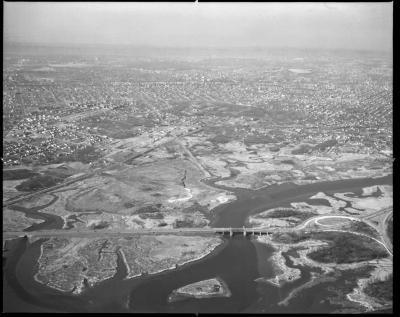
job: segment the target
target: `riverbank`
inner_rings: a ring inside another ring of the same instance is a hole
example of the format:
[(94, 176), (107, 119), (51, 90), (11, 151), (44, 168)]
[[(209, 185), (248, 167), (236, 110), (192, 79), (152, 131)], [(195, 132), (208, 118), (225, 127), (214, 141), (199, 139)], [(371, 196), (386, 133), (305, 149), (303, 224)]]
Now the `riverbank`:
[(131, 279), (142, 276), (150, 276), (158, 275), (163, 273), (167, 273), (172, 270), (178, 270), (191, 264), (196, 263), (203, 260), (211, 256), (215, 256), (217, 254), (226, 246), (225, 242), (221, 240), (220, 244), (209, 245), (209, 247), (201, 252), (197, 257), (194, 257), (187, 260), (178, 261), (178, 262), (171, 266), (154, 271), (147, 271), (135, 274), (131, 274), (131, 268), (122, 249), (120, 249), (120, 253), (123, 261), (127, 270), (127, 275), (123, 278), (126, 280)]
[(303, 291), (307, 289), (315, 286), (321, 283), (328, 282), (332, 282), (336, 280), (336, 278), (335, 277), (323, 276), (322, 275), (315, 272), (311, 272), (311, 279), (305, 283), (294, 289), (282, 300), (277, 304), (280, 306), (288, 306), (289, 302)]
[[(270, 245), (276, 250), (273, 255), (270, 259), (274, 266), (276, 275), (274, 278), (266, 279), (259, 279), (259, 281), (265, 281), (273, 285), (280, 287), (285, 283), (289, 282), (293, 282), (301, 277), (301, 271), (297, 268), (293, 268), (286, 265), (286, 260), (282, 253), (290, 250), (295, 247), (303, 247), (313, 250), (327, 244), (327, 243), (309, 240), (309, 241), (302, 242), (295, 244), (287, 244), (275, 242), (271, 240), (268, 236), (258, 236), (257, 239), (258, 242)], [(293, 261), (293, 257), (288, 256), (297, 266), (298, 264)], [(305, 254), (302, 255), (305, 257)]]
[(360, 279), (357, 282), (357, 287), (353, 289), (353, 292), (346, 295), (349, 300), (357, 303), (365, 307), (369, 311), (377, 310), (385, 308), (387, 305), (387, 303), (383, 304), (371, 296), (367, 295), (364, 291), (368, 284), (374, 281), (379, 280), (384, 280), (388, 275), (393, 273), (393, 261), (390, 259), (383, 259), (376, 263), (375, 269), (371, 272), (369, 277)]
[(81, 294), (86, 287), (91, 287), (111, 278), (117, 274), (117, 264), (118, 252), (121, 257), (121, 261), (125, 266), (126, 273), (125, 279), (131, 279), (143, 275), (150, 275), (173, 269), (191, 262), (199, 260), (213, 252), (223, 241), (220, 237), (184, 236), (165, 235), (163, 236), (147, 236), (104, 239), (94, 238), (50, 238), (41, 245), (40, 255), (38, 259), (39, 269), (35, 276), (36, 281), (58, 290), (75, 294)]
[(313, 273), (311, 280), (293, 291), (283, 300), (278, 305), (287, 305), (290, 299), (297, 295), (302, 290), (323, 282), (335, 281), (335, 277), (326, 275), (333, 274), (339, 270), (343, 272), (370, 266), (375, 267), (368, 278), (362, 278), (357, 281), (357, 287), (350, 293), (346, 295), (347, 300), (358, 303), (369, 311), (376, 310), (388, 305), (380, 303), (363, 291), (368, 284), (374, 280), (381, 280), (393, 272), (393, 265), (392, 258), (386, 258), (375, 260), (369, 260), (351, 263), (323, 263), (312, 260), (306, 255), (324, 248), (329, 243), (318, 240), (308, 240), (297, 243), (285, 244), (276, 242), (265, 236), (256, 237), (259, 242), (269, 244), (277, 250), (273, 257), (271, 258), (276, 266), (282, 273), (276, 275), (276, 277), (267, 281), (281, 288), (282, 284), (289, 281), (294, 269), (286, 265), (286, 262), (282, 256), (282, 252), (286, 252), (292, 249), (296, 249), (298, 257), (288, 255), (293, 265), (312, 268), (320, 270), (324, 275)]

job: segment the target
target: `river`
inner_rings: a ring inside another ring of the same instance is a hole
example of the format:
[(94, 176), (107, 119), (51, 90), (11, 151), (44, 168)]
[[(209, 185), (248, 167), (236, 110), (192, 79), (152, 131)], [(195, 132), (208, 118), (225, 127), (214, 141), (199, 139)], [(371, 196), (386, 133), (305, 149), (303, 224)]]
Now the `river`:
[[(119, 255), (117, 273), (114, 277), (86, 290), (79, 296), (63, 293), (47, 287), (35, 281), (33, 277), (37, 270), (37, 260), (40, 254), (40, 246), (44, 239), (30, 243), (25, 237), (7, 241), (6, 246), (7, 251), (3, 252), (3, 311), (10, 312), (16, 311), (43, 312), (177, 312), (268, 312), (332, 312), (341, 307), (326, 300), (330, 292), (327, 287), (328, 283), (318, 284), (310, 288), (306, 288), (290, 301), (288, 306), (278, 305), (291, 291), (310, 280), (312, 269), (299, 267), (302, 273), (301, 278), (280, 288), (264, 282), (255, 282), (258, 277), (273, 277), (272, 265), (267, 261), (273, 252), (272, 248), (251, 238), (238, 235), (231, 238), (224, 238), (225, 242), (212, 253), (200, 260), (184, 265), (180, 268), (152, 275), (126, 280), (126, 269)], [(313, 203), (307, 199), (321, 190), (326, 193), (358, 191), (363, 187), (379, 184), (392, 184), (392, 176), (382, 178), (345, 180), (297, 186), (293, 184), (276, 185), (254, 191), (248, 190), (225, 188), (235, 193), (237, 200), (218, 207), (213, 211), (214, 217), (211, 225), (217, 227), (242, 227), (249, 215), (274, 207), (287, 205), (295, 201), (306, 201)], [(230, 298), (190, 299), (168, 304), (168, 295), (175, 289), (197, 281), (216, 277), (220, 277), (226, 282), (232, 293)], [(28, 217), (33, 216), (45, 220), (38, 228), (43, 229), (60, 228), (60, 217), (40, 213), (38, 207), (33, 209), (26, 208), (17, 210), (23, 211)], [(336, 288), (347, 285), (345, 277), (334, 282)], [(288, 266), (295, 267), (285, 254)], [(211, 186), (215, 186), (214, 181), (206, 182)], [(39, 230), (33, 226), (28, 230)]]

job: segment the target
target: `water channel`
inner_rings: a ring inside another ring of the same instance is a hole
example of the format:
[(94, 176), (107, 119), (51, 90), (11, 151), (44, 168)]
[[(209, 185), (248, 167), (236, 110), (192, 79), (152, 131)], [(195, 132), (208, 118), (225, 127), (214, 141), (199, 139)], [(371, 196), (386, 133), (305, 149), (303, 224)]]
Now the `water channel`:
[[(329, 282), (319, 284), (305, 289), (290, 301), (289, 305), (277, 305), (294, 289), (309, 281), (312, 270), (305, 267), (298, 267), (302, 273), (301, 278), (280, 288), (264, 282), (255, 282), (260, 277), (269, 278), (274, 276), (272, 265), (268, 260), (274, 251), (271, 246), (262, 244), (251, 238), (238, 235), (231, 238), (224, 238), (224, 243), (212, 253), (198, 261), (187, 264), (177, 269), (127, 280), (125, 267), (119, 255), (117, 272), (114, 277), (86, 290), (78, 296), (57, 291), (35, 281), (33, 277), (37, 270), (37, 260), (40, 254), (40, 246), (44, 238), (31, 243), (25, 238), (10, 240), (5, 243), (7, 251), (3, 252), (3, 311), (56, 312), (214, 312), (255, 312), (259, 313), (288, 312), (332, 312), (341, 307), (326, 300), (329, 293)], [(254, 191), (228, 188), (215, 185), (215, 181), (206, 181), (208, 185), (225, 189), (234, 192), (238, 199), (230, 203), (217, 207), (213, 212), (215, 216), (211, 224), (215, 227), (242, 227), (248, 216), (273, 207), (286, 206), (295, 201), (305, 201), (316, 204), (309, 197), (321, 191), (328, 194), (338, 192), (358, 192), (364, 187), (379, 184), (392, 184), (392, 175), (383, 178), (345, 180), (297, 186), (293, 184), (277, 185)], [(231, 290), (232, 296), (228, 298), (188, 299), (178, 302), (168, 303), (168, 296), (175, 289), (197, 281), (217, 277), (222, 278)], [(63, 222), (60, 217), (39, 212), (40, 207), (34, 208), (13, 208), (25, 213), (28, 217), (44, 219), (43, 223), (32, 226), (29, 230), (62, 228)], [(333, 284), (336, 289), (349, 284), (344, 275)], [(295, 267), (286, 254), (287, 266)]]

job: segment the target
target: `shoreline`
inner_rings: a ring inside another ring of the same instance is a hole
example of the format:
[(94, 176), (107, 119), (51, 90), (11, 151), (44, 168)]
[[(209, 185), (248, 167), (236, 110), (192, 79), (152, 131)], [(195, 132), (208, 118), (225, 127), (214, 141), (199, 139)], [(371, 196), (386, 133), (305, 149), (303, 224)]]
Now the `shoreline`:
[(232, 179), (233, 182), (229, 183), (220, 183), (227, 180), (218, 180), (214, 183), (219, 186), (222, 186), (227, 188), (231, 188), (231, 190), (248, 190), (255, 191), (264, 190), (271, 186), (278, 185), (288, 184), (292, 184), (298, 186), (308, 185), (321, 183), (328, 182), (334, 182), (346, 180), (376, 179), (383, 178), (390, 176), (394, 172), (386, 172), (372, 176), (366, 176), (364, 175), (356, 177), (351, 177), (353, 175), (348, 175), (349, 177), (339, 177), (331, 179), (325, 179), (303, 180), (275, 181), (275, 182), (258, 187), (252, 188), (252, 185), (250, 184), (246, 186), (237, 186), (243, 183), (237, 183)]
[[(274, 242), (269, 238), (264, 236), (260, 236), (256, 238), (258, 242), (271, 245), (275, 249), (274, 253), (271, 257), (272, 262), (275, 268), (275, 272), (279, 270), (283, 273), (277, 274), (274, 278), (266, 279), (256, 279), (259, 281), (267, 282), (273, 285), (278, 287), (282, 287), (285, 283), (289, 282), (293, 282), (301, 277), (301, 270), (297, 268), (292, 268), (286, 265), (286, 260), (282, 254), (282, 252), (288, 252), (292, 247), (308, 246), (307, 250), (316, 246), (315, 241), (310, 241), (302, 242), (295, 244), (286, 244)], [(302, 263), (298, 263), (296, 258), (289, 256), (295, 265), (299, 265), (304, 266)], [(318, 246), (326, 243), (317, 243)], [(298, 251), (300, 258), (303, 256)]]
[[(169, 294), (168, 301), (169, 303), (184, 300), (188, 298), (202, 299), (209, 298), (218, 298), (223, 297), (227, 298), (232, 296), (232, 294), (228, 286), (225, 282), (224, 280), (217, 276), (215, 279), (216, 280), (221, 284), (222, 288), (222, 293), (212, 294), (214, 293), (208, 294), (195, 294), (187, 293), (179, 291), (179, 289), (175, 290), (174, 289), (170, 295)], [(185, 287), (189, 285), (184, 286)], [(212, 280), (214, 279), (209, 279)], [(191, 283), (194, 284), (196, 283)]]
[(390, 259), (386, 259), (380, 260), (386, 262), (384, 266), (376, 266), (380, 263), (376, 263), (375, 269), (371, 272), (369, 277), (365, 278), (358, 279), (357, 283), (357, 287), (354, 288), (352, 292), (346, 295), (347, 299), (353, 302), (355, 302), (365, 307), (368, 311), (372, 311), (387, 306), (380, 303), (372, 297), (363, 292), (365, 288), (370, 282), (376, 278), (383, 278), (380, 276), (381, 272), (387, 273), (385, 269), (387, 266), (385, 265), (391, 265), (392, 271), (393, 273), (393, 263)]
[(308, 288), (310, 288), (321, 283), (333, 281), (335, 281), (335, 277), (325, 277), (320, 274), (313, 272), (311, 272), (311, 279), (303, 284), (294, 289), (288, 294), (286, 298), (285, 298), (279, 302), (278, 303), (279, 306), (285, 306), (289, 305), (289, 301), (294, 298), (302, 291)]
[[(280, 252), (286, 252), (292, 248), (302, 246), (307, 249), (297, 250), (299, 257), (288, 256), (295, 266), (304, 266), (318, 268), (322, 270), (324, 274), (330, 273), (336, 270), (345, 271), (350, 269), (354, 269), (370, 265), (375, 267), (368, 278), (362, 278), (357, 280), (357, 285), (351, 293), (346, 294), (346, 297), (349, 301), (357, 303), (367, 309), (367, 311), (372, 311), (380, 308), (384, 306), (362, 291), (372, 279), (383, 277), (379, 274), (386, 274), (393, 271), (393, 260), (389, 257), (377, 260), (370, 260), (352, 263), (339, 264), (335, 263), (321, 263), (308, 258), (307, 254), (317, 250), (327, 244), (326, 242), (314, 240), (290, 244), (286, 244), (275, 242), (263, 236), (257, 238), (258, 242), (269, 244)], [(325, 281), (331, 278), (313, 274), (312, 279), (304, 284), (293, 290), (289, 294), (286, 298), (278, 303), (278, 305), (287, 305), (287, 302), (304, 289)], [(281, 271), (282, 281), (289, 273), (291, 268), (287, 267), (286, 263), (278, 260), (273, 256), (272, 259), (276, 261), (275, 263)], [(267, 281), (276, 286), (282, 287), (278, 277), (279, 283), (274, 281), (279, 275)], [(392, 269), (388, 270), (390, 266)]]
[(301, 270), (297, 268), (292, 268), (287, 266), (285, 258), (282, 253), (286, 251), (280, 249), (280, 250), (274, 252), (274, 253), (269, 259), (272, 263), (274, 267), (274, 272), (280, 271), (283, 273), (278, 274), (273, 278), (262, 280), (267, 282), (275, 286), (280, 287), (289, 282), (293, 282), (301, 278)]
[[(209, 257), (216, 255), (224, 248), (225, 248), (228, 242), (224, 240), (221, 238), (222, 242), (220, 243), (210, 250), (208, 249), (195, 258), (184, 261), (181, 263), (176, 263), (176, 264), (164, 269), (159, 270), (154, 272), (142, 272), (129, 277), (129, 273), (123, 280), (127, 280), (135, 278), (146, 277), (152, 277), (156, 275), (163, 274), (165, 274), (171, 271), (181, 269), (191, 264), (193, 264), (192, 262), (202, 261)], [(121, 252), (123, 253), (122, 249)]]
[[(145, 273), (147, 272), (142, 272), (129, 277), (129, 273), (131, 272), (130, 266), (129, 266), (124, 253), (121, 249), (119, 250), (122, 259), (125, 265), (127, 272), (126, 276), (121, 279), (124, 280), (130, 280), (136, 278), (143, 278), (152, 277), (163, 274), (167, 274), (174, 270), (178, 270), (183, 269), (195, 262), (203, 261), (209, 258), (209, 257), (217, 255), (220, 252), (228, 245), (228, 241), (222, 238), (221, 239), (221, 243), (212, 248), (207, 249), (196, 257), (171, 266), (170, 267), (153, 272)], [(51, 289), (59, 291), (65, 294), (69, 294), (73, 296), (78, 296), (85, 292), (86, 286), (84, 280), (82, 280), (79, 286), (75, 286), (72, 290), (64, 290), (59, 288), (55, 286), (51, 286), (47, 283), (42, 282), (38, 278), (39, 271), (34, 274), (34, 280), (38, 283)], [(95, 287), (99, 284), (107, 280), (114, 278), (118, 272), (116, 272), (113, 277), (111, 277), (101, 280), (96, 281), (91, 288)], [(43, 246), (41, 243), (40, 248), (40, 254), (37, 260), (37, 263), (43, 254)]]
[[(326, 179), (304, 180), (297, 180), (279, 181), (269, 184), (265, 185), (255, 188), (247, 187), (232, 186), (222, 185), (217, 184), (217, 183), (221, 181), (226, 181), (223, 179), (217, 180), (214, 182), (219, 186), (222, 186), (226, 188), (230, 188), (233, 192), (234, 190), (255, 191), (262, 191), (267, 189), (272, 186), (288, 184), (292, 184), (297, 186), (301, 186), (310, 185), (321, 183), (326, 183), (344, 181), (348, 180), (349, 181), (373, 179), (374, 180), (383, 178), (387, 178), (389, 176), (393, 175), (393, 172), (383, 173), (378, 175), (372, 176), (350, 177), (330, 179)], [(393, 178), (390, 183), (392, 185)]]

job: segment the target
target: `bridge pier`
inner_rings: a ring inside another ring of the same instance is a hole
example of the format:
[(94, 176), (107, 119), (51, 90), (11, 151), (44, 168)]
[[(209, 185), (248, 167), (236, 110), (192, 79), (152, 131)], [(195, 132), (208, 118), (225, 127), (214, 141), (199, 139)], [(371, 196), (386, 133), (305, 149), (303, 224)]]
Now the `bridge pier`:
[(231, 238), (233, 236), (233, 232), (231, 227), (229, 232), (230, 236)]
[(243, 227), (243, 236), (246, 236), (246, 230), (244, 226)]

